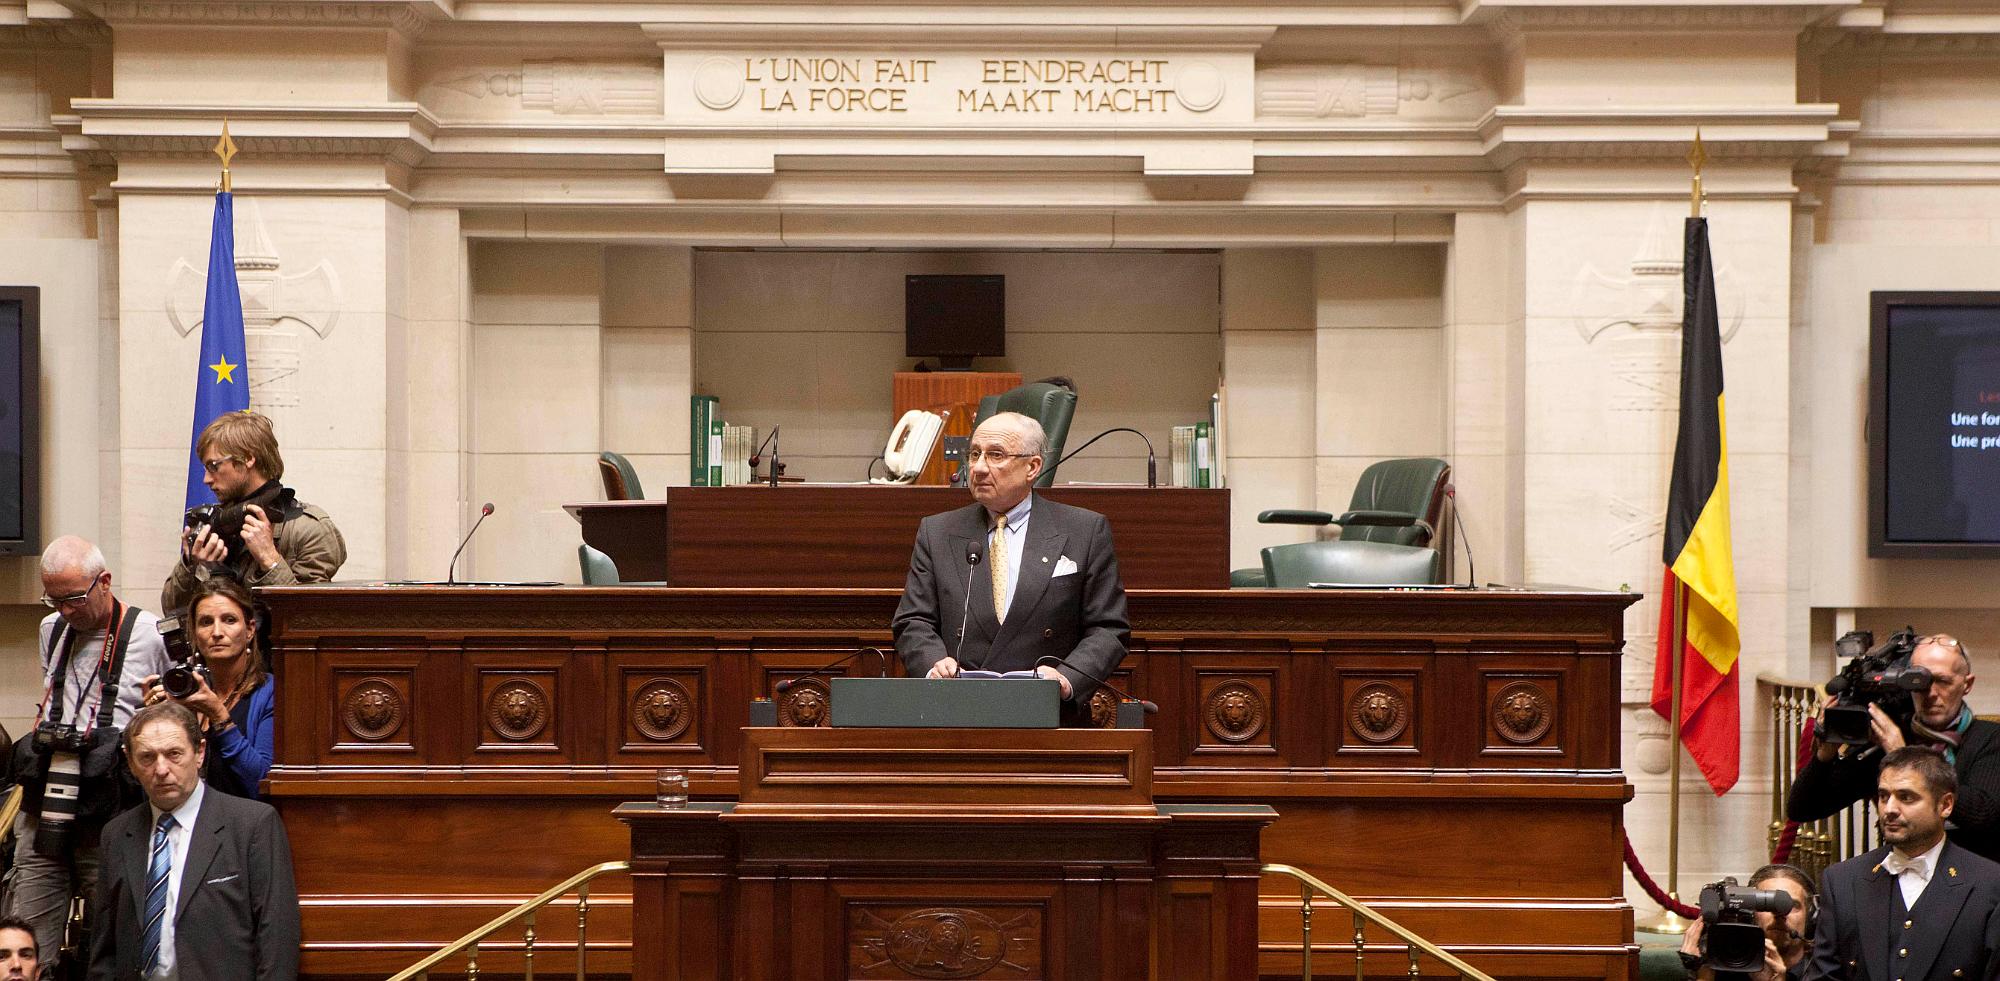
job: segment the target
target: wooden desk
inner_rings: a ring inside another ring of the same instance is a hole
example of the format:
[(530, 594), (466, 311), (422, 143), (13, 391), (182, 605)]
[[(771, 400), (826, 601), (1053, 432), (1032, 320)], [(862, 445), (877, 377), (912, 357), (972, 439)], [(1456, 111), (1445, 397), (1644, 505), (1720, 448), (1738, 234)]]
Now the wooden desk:
[[(260, 590), (272, 613), (279, 688), (277, 761), (268, 790), (290, 829), (305, 920), (304, 972), (313, 977), (390, 973), (578, 869), (625, 854), (630, 842), (610, 810), (650, 794), (653, 768), (687, 767), (697, 798), (734, 800), (748, 700), (862, 645), (885, 645), (898, 590), (799, 590), (297, 586)], [(1263, 860), (1298, 865), (1362, 899), (1502, 978), (1626, 978), (1637, 959), (1620, 863), (1623, 807), (1631, 791), (1619, 767), (1618, 676), (1623, 611), (1637, 596), (1613, 593), (1224, 590), (1134, 591), (1128, 596), (1135, 641), (1117, 682), (1162, 705), (1151, 732), (1157, 803), (1264, 802), (1280, 813), (1262, 838)], [(1297, 894), (1283, 882), (1264, 882), (1259, 968), (1267, 976), (1297, 972)], [(592, 966), (612, 972), (630, 964), (629, 892), (614, 880), (593, 891)], [(825, 692), (812, 680), (789, 690), (787, 719), (813, 717), (804, 692)], [(1322, 958), (1340, 955), (1340, 931), (1318, 931)], [(550, 916), (548, 942), (563, 938), (562, 916)], [(563, 958), (544, 955), (537, 967), (557, 972)], [(503, 951), (487, 970), (506, 971)]]
[[(823, 588), (902, 588), (920, 519), (972, 503), (963, 488), (853, 485), (754, 485), (716, 488), (672, 487), (661, 500), (577, 503), (564, 506), (581, 523), (583, 541), (612, 557), (625, 581), (660, 581), (680, 587)], [(1111, 525), (1123, 581), (1128, 588), (1224, 589), (1229, 585), (1229, 490), (1066, 486), (1036, 492), (1051, 499), (1105, 514)]]

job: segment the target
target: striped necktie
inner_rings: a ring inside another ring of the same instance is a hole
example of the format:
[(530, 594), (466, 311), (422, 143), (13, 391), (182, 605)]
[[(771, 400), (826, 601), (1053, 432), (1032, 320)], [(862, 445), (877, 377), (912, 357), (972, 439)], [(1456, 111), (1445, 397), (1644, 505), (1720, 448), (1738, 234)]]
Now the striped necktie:
[(167, 912), (169, 892), (168, 884), (171, 862), (171, 847), (168, 834), (177, 825), (171, 813), (163, 813), (158, 821), (152, 841), (144, 914), (143, 945), (143, 974), (150, 975), (158, 968), (164, 922)]

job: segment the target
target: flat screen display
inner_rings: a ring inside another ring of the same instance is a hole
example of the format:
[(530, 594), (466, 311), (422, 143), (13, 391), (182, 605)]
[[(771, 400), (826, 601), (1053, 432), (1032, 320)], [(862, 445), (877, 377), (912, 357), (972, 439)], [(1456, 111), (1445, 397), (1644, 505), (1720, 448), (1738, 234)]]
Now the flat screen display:
[(38, 554), (40, 550), (38, 461), (39, 411), (38, 384), (39, 287), (0, 287), (0, 555)]
[(1870, 434), (1871, 459), (1870, 554), (1885, 557), (2000, 557), (2000, 292), (1879, 292), (1872, 294), (1871, 339), (1872, 360)]
[(973, 357), (995, 357), (1005, 355), (1005, 277), (1000, 275), (909, 275), (906, 279), (906, 356), (920, 358), (937, 357), (948, 367), (966, 368)]

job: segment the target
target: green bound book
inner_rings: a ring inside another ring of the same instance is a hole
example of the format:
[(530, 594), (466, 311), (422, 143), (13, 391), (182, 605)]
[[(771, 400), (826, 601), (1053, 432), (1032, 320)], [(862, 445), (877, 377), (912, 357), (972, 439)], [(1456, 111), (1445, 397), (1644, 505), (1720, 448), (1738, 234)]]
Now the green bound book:
[(707, 486), (716, 487), (723, 486), (723, 463), (722, 442), (726, 423), (718, 418), (710, 421), (707, 448), (709, 466)]
[(1198, 488), (1207, 488), (1211, 486), (1212, 476), (1211, 439), (1211, 427), (1209, 422), (1202, 421), (1195, 424), (1194, 464), (1195, 474), (1194, 486)]

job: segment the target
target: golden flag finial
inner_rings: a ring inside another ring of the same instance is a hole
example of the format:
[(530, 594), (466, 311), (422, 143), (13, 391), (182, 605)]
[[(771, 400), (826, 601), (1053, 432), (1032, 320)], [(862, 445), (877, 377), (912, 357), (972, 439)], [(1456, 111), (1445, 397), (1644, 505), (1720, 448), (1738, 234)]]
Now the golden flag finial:
[(221, 135), (213, 151), (221, 160), (221, 176), (220, 180), (221, 190), (226, 193), (231, 191), (230, 162), (239, 149), (230, 136), (226, 117), (222, 126)]
[(1687, 159), (1693, 170), (1691, 197), (1691, 216), (1698, 218), (1702, 216), (1704, 198), (1702, 173), (1704, 164), (1708, 158), (1703, 147), (1699, 126), (1697, 126), (1692, 147)]

